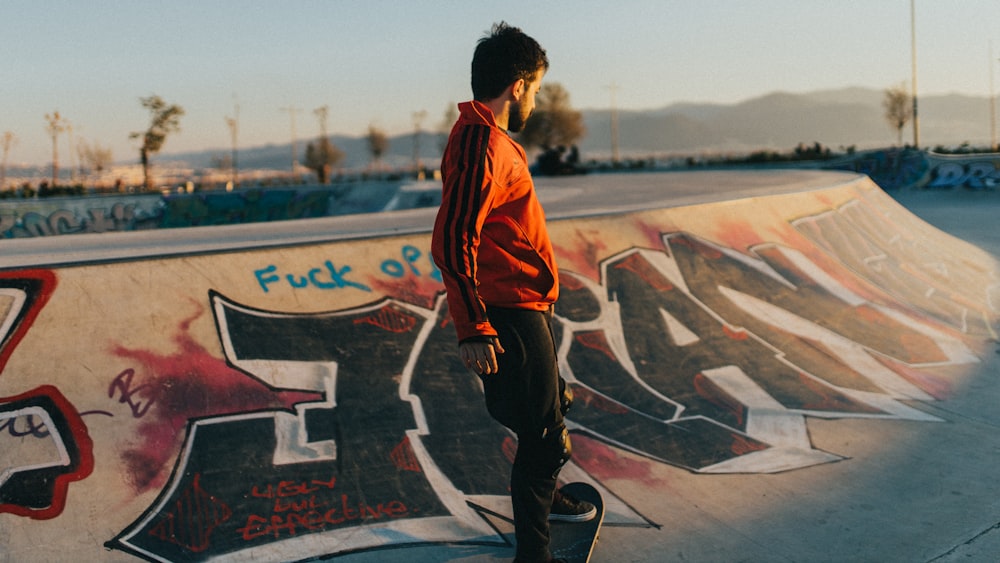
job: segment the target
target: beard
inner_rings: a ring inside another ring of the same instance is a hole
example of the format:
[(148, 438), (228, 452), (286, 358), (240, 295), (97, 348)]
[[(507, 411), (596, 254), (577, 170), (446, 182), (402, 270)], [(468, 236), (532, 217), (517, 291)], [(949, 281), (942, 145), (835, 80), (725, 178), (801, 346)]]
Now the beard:
[(520, 102), (516, 102), (512, 104), (508, 122), (508, 132), (517, 133), (521, 131), (532, 112), (531, 111), (525, 112)]

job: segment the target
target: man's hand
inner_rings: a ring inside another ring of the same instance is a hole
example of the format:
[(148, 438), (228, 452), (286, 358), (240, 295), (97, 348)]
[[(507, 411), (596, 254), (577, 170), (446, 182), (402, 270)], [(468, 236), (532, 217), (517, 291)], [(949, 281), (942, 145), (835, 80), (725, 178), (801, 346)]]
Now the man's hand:
[(480, 376), (485, 375), (493, 374), (498, 372), (497, 354), (504, 354), (504, 349), (497, 338), (493, 337), (488, 342), (472, 341), (462, 342), (459, 347), (460, 356), (465, 366)]

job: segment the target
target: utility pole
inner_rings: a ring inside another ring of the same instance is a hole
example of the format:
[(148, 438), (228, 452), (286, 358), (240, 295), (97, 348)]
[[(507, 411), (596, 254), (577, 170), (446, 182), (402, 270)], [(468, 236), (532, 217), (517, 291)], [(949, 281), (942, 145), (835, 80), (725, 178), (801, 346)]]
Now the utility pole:
[(56, 187), (58, 179), (58, 140), (59, 134), (65, 131), (65, 125), (66, 121), (61, 117), (57, 110), (52, 114), (46, 114), (45, 118), (48, 122), (47, 130), (51, 136), (53, 147), (52, 176), (52, 188)]
[(414, 129), (413, 154), (413, 161), (416, 174), (421, 174), (420, 151), (420, 138), (422, 121), (426, 117), (427, 113), (425, 110), (420, 110), (412, 114)]
[(66, 120), (65, 128), (68, 139), (68, 150), (69, 148), (71, 162), (70, 167), (70, 181), (75, 186), (77, 177), (77, 169), (79, 165), (79, 160), (75, 148), (73, 129), (72, 123)]
[(920, 144), (919, 131), (918, 103), (917, 90), (917, 74), (916, 51), (915, 14), (915, 0), (910, 0), (911, 24), (911, 69), (912, 77), (913, 135), (913, 143), (915, 149), (919, 149)]
[(237, 160), (238, 154), (238, 141), (239, 117), (240, 107), (234, 94), (234, 117), (226, 117), (226, 122), (230, 131), (232, 151), (231, 160), (231, 179), (232, 187), (235, 188), (238, 186), (238, 164)]
[(314, 113), (317, 117), (319, 121), (320, 131), (320, 140), (327, 138), (327, 124), (329, 109), (329, 105), (325, 105), (318, 108), (314, 109)]
[(618, 84), (612, 83), (609, 87), (611, 95), (611, 107), (610, 124), (612, 151), (612, 162), (616, 165), (619, 161), (619, 130), (618, 113), (616, 99), (616, 95), (618, 88)]
[(997, 61), (993, 55), (992, 40), (989, 43), (989, 59), (990, 95), (990, 126), (991, 140), (990, 151), (998, 151), (997, 142), (996, 117), (996, 97), (994, 85), (994, 65)]
[(6, 174), (9, 152), (13, 145), (16, 144), (16, 137), (12, 131), (5, 131), (1, 137), (0, 135), (0, 147), (2, 147), (2, 161), (0, 161), (0, 193), (6, 188)]
[(297, 143), (296, 128), (295, 115), (303, 110), (293, 106), (280, 108), (281, 111), (288, 112), (290, 116), (291, 134), (291, 150), (292, 152), (291, 167), (292, 174), (294, 175), (296, 171), (298, 163), (297, 158)]

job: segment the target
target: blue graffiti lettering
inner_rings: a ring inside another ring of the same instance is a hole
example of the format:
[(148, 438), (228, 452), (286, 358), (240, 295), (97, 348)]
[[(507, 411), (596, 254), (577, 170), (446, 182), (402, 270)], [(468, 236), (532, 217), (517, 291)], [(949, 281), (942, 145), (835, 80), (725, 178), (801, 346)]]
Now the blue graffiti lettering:
[[(287, 274), (286, 278), (291, 286), (294, 288), (299, 289), (307, 287), (309, 284), (310, 278), (303, 276), (296, 276), (292, 274)], [(316, 269), (312, 271), (319, 271)], [(313, 274), (311, 270), (310, 275)]]
[(324, 263), (327, 268), (333, 280), (337, 287), (352, 287), (366, 291), (372, 291), (369, 287), (363, 284), (347, 280), (344, 276), (351, 271), (351, 266), (345, 266), (337, 270), (331, 261), (328, 260)]
[[(304, 276), (292, 273), (284, 274), (284, 279), (292, 289), (303, 289), (311, 286), (320, 289), (328, 290), (348, 288), (352, 288), (368, 292), (372, 291), (370, 287), (362, 283), (347, 278), (353, 269), (349, 266), (337, 267), (332, 261), (328, 260), (323, 263), (324, 268), (311, 268)], [(278, 268), (274, 265), (268, 265), (267, 267), (253, 271), (255, 278), (264, 293), (268, 293), (273, 285), (282, 281), (282, 276), (278, 274)]]
[[(408, 271), (418, 277), (422, 275), (421, 271), (416, 264), (425, 254), (421, 250), (414, 246), (410, 245), (404, 245), (401, 250), (401, 257), (403, 261), (392, 259), (388, 259), (383, 261), (380, 267), (383, 273), (394, 278), (401, 278), (405, 276)], [(432, 260), (428, 260), (430, 267), (430, 277), (436, 281), (442, 281), (441, 274)]]
[(269, 265), (268, 267), (254, 272), (256, 278), (262, 289), (266, 293), (269, 291), (268, 284), (280, 281), (279, 277), (273, 274), (277, 269), (277, 267), (273, 265)]

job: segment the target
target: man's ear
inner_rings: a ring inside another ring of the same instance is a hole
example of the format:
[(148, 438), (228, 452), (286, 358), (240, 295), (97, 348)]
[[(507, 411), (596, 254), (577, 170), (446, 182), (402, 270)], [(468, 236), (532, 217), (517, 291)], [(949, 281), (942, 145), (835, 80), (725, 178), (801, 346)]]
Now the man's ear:
[(526, 90), (526, 82), (523, 78), (515, 81), (511, 86), (511, 95), (514, 101), (519, 101), (524, 94)]

